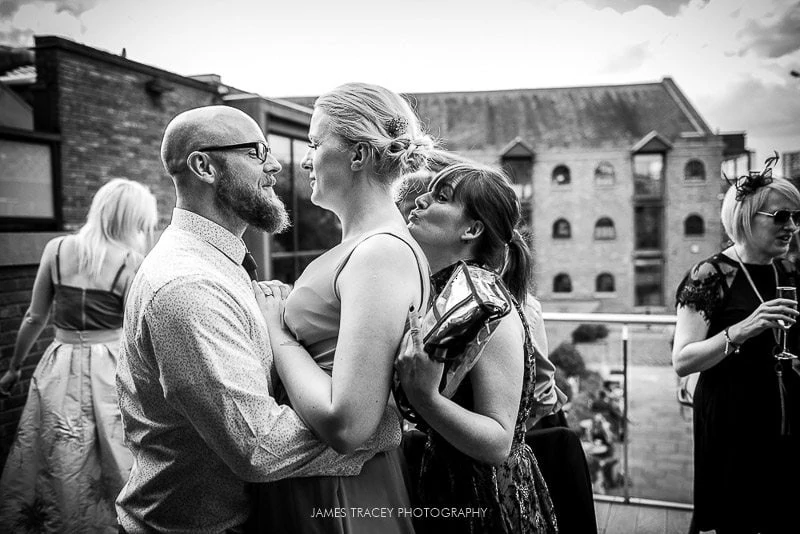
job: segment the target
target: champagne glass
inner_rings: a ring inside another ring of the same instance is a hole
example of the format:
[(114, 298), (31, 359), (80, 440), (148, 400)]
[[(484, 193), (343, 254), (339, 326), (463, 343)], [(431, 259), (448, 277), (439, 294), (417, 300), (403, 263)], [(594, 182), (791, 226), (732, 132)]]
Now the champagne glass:
[[(788, 330), (791, 326), (785, 325), (783, 321), (778, 321), (781, 325), (779, 332), (782, 340), (781, 343), (782, 351), (774, 355), (777, 360), (787, 360), (796, 359), (799, 357), (787, 351), (787, 346)], [(777, 286), (777, 298), (787, 299), (797, 301), (797, 291), (795, 287), (791, 286)], [(796, 310), (796, 303), (794, 307)]]

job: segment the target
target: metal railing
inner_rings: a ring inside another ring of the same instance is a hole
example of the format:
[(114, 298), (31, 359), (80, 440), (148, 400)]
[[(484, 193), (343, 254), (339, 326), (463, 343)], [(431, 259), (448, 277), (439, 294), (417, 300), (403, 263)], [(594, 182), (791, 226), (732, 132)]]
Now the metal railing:
[[(622, 327), (620, 332), (622, 369), (612, 371), (612, 374), (621, 374), (623, 378), (623, 396), (622, 417), (624, 422), (629, 421), (629, 393), (630, 327), (635, 324), (644, 326), (657, 325), (675, 326), (676, 320), (676, 315), (636, 314), (580, 313), (566, 313), (544, 312), (543, 317), (545, 326), (560, 323), (597, 323), (607, 325), (618, 325)], [(623, 475), (622, 497), (594, 494), (597, 500), (685, 510), (690, 510), (694, 507), (690, 504), (661, 500), (631, 497), (630, 492), (630, 482), (629, 449), (630, 433), (626, 430), (621, 437), (621, 442), (623, 453), (622, 461)]]

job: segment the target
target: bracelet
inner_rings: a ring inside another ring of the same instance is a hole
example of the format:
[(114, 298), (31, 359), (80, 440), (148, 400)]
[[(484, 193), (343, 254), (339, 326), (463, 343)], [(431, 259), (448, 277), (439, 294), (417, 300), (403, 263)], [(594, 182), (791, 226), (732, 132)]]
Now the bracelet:
[[(724, 330), (725, 345), (724, 354), (726, 356), (730, 354), (736, 354), (740, 352), (741, 344), (733, 342), (730, 337), (729, 332), (729, 327)], [(729, 352), (729, 348), (732, 346), (735, 349), (731, 352)]]

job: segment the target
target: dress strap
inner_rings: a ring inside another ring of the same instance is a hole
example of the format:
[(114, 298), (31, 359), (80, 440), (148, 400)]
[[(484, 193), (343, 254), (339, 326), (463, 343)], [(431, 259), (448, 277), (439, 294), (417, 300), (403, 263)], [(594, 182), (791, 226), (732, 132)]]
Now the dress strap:
[(130, 255), (130, 251), (128, 251), (124, 259), (122, 264), (119, 268), (110, 287), (109, 291), (113, 292), (119, 280), (122, 273), (127, 265), (127, 261)]
[(419, 278), (420, 276), (421, 296), (420, 308), (425, 307), (430, 299), (431, 285), (429, 273), (425, 272), (423, 267), (426, 263), (420, 260), (420, 254), (412, 244), (402, 236), (390, 231), (378, 231), (367, 235), (354, 244), (344, 257), (340, 260), (334, 273), (333, 282), (333, 290), (337, 299), (341, 298), (338, 291), (337, 283), (339, 275), (346, 265), (356, 248), (362, 243), (373, 236), (383, 234), (392, 236), (398, 239), (407, 245), (411, 249), (417, 263)]
[(58, 244), (55, 258), (56, 262), (56, 266), (57, 284), (61, 285), (60, 261), (60, 250), (66, 236), (65, 236), (60, 239)]

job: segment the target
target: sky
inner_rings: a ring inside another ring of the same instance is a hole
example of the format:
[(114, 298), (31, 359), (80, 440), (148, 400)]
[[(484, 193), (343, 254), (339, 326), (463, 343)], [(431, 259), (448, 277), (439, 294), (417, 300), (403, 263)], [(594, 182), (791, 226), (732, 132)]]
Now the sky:
[(755, 152), (754, 167), (758, 167), (771, 152), (800, 151), (800, 78), (789, 74), (800, 69), (800, 0), (392, 0), (0, 0), (0, 45), (33, 46), (33, 35), (57, 35), (116, 54), (125, 49), (129, 59), (184, 75), (215, 73), (225, 84), (269, 97), (317, 95), (349, 80), (376, 83), (400, 92), (429, 92), (610, 85), (658, 81), (670, 75), (715, 132), (747, 132), (748, 147)]

